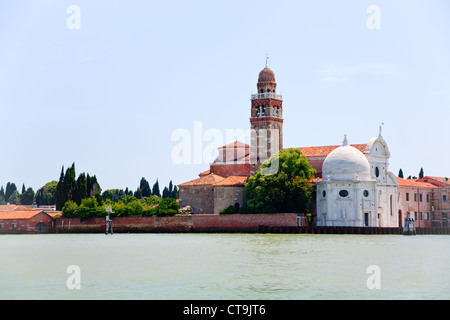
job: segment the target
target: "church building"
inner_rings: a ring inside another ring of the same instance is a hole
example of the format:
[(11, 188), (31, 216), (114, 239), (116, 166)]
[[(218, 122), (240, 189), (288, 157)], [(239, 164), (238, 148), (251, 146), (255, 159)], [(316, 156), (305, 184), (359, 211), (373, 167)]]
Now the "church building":
[[(398, 227), (402, 218), (398, 215), (399, 205), (398, 180), (389, 170), (390, 152), (380, 128), (379, 135), (371, 139), (365, 144), (350, 145), (346, 136), (341, 145), (308, 147), (298, 148), (317, 172), (316, 179), (313, 183), (316, 189), (316, 197), (313, 201), (312, 209), (317, 225), (326, 226), (345, 226)], [(274, 73), (267, 65), (258, 75), (257, 93), (251, 95), (250, 121), (251, 136), (250, 145), (237, 141), (218, 148), (218, 156), (207, 171), (199, 174), (199, 178), (178, 185), (180, 206), (190, 206), (194, 214), (216, 214), (230, 206), (235, 207), (236, 211), (246, 203), (244, 186), (247, 178), (257, 170), (262, 162), (283, 148), (283, 103), (282, 96), (276, 92), (277, 86)]]

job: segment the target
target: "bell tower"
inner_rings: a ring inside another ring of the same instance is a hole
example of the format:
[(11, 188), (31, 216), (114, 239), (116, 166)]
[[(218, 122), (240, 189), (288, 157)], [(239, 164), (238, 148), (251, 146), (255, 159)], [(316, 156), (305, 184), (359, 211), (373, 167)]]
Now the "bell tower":
[(250, 119), (251, 131), (250, 161), (251, 163), (251, 174), (254, 174), (262, 163), (283, 148), (283, 123), (282, 96), (276, 93), (277, 84), (275, 80), (274, 72), (268, 67), (268, 63), (266, 58), (266, 66), (259, 74), (257, 86), (257, 93), (251, 95), (251, 115)]

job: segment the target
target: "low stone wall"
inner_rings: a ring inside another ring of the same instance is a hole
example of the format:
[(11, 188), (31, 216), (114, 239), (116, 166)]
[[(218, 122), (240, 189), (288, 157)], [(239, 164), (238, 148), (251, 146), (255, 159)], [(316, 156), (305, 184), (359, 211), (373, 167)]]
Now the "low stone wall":
[[(163, 217), (159, 216), (141, 217), (121, 217), (112, 219), (112, 224), (113, 232), (117, 233), (150, 232), (257, 232), (261, 226), (289, 226), (293, 227), (297, 225), (297, 214), (291, 213), (285, 214), (229, 214), (223, 215), (213, 214), (182, 216), (175, 216)], [(104, 218), (93, 218), (82, 221), (78, 219), (70, 219), (62, 218), (57, 220), (55, 231), (61, 233), (98, 233), (105, 232), (106, 226), (106, 222)]]

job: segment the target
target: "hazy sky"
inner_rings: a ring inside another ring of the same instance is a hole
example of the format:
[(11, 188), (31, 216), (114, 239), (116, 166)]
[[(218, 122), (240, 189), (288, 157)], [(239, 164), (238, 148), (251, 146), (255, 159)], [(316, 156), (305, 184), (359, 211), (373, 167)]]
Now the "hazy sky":
[[(208, 141), (207, 133), (249, 129), (250, 95), (256, 92), (257, 76), (265, 64), (266, 52), (284, 100), (284, 148), (340, 144), (346, 133), (350, 143), (364, 143), (377, 134), (380, 124), (384, 122), (383, 135), (391, 151), (390, 169), (395, 175), (401, 167), (406, 175), (417, 175), (422, 166), (426, 175), (450, 176), (450, 125), (450, 0), (390, 0), (255, 1), (231, 0), (226, 1), (34, 0), (1, 0), (0, 5), (0, 125), (2, 140), (0, 163), (0, 186), (12, 181), (20, 188), (22, 183), (36, 190), (49, 181), (58, 179), (61, 168), (75, 162), (77, 171), (96, 175), (103, 190), (114, 188), (137, 188), (142, 176), (152, 183), (158, 178), (163, 187), (171, 179), (176, 184), (197, 178), (198, 173), (210, 167), (205, 159), (195, 165), (196, 152), (221, 146), (217, 140)], [(192, 146), (202, 144), (200, 149), (192, 147), (192, 164), (177, 164), (171, 153), (178, 144), (171, 136), (179, 131), (191, 133)], [(367, 10), (373, 4), (377, 10)]]

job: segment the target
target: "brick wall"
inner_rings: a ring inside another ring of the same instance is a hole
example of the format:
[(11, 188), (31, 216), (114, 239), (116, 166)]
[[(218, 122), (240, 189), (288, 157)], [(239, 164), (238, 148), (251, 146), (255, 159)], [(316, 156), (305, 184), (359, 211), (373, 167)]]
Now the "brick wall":
[[(161, 217), (156, 216), (146, 217), (124, 217), (112, 219), (113, 232), (187, 232), (191, 231), (200, 232), (209, 232), (213, 231), (222, 232), (243, 232), (247, 231), (256, 232), (261, 225), (268, 226), (297, 226), (297, 214), (291, 214), (224, 214), (220, 215), (214, 214), (208, 214), (185, 216)], [(78, 219), (66, 219), (62, 218), (57, 221), (57, 232), (87, 232), (100, 233), (105, 231), (106, 224), (104, 218), (94, 218), (86, 220), (82, 222)]]
[(211, 164), (210, 166), (210, 172), (223, 177), (236, 176), (249, 176), (250, 174), (250, 163), (246, 163), (238, 164), (240, 163), (236, 164)]

